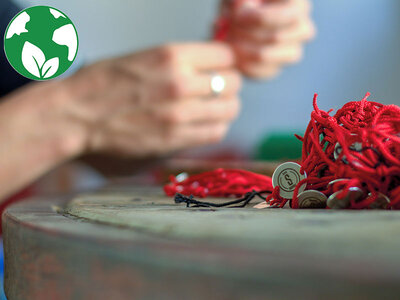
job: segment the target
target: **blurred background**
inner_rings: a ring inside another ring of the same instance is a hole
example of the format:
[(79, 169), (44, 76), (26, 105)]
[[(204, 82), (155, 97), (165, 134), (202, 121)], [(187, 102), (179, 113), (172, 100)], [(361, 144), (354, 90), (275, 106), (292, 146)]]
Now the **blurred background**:
[[(312, 108), (312, 98), (314, 93), (319, 93), (319, 105), (322, 109), (339, 108), (348, 101), (361, 99), (367, 91), (371, 92), (371, 99), (387, 104), (400, 104), (398, 88), (400, 81), (400, 2), (396, 0), (332, 0), (330, 1), (313, 1), (313, 16), (317, 30), (317, 37), (306, 47), (303, 60), (299, 63), (285, 68), (279, 76), (272, 80), (266, 82), (246, 80), (242, 92), (242, 112), (223, 143), (217, 146), (199, 149), (190, 153), (209, 153), (213, 151), (222, 151), (223, 156), (233, 156), (237, 154), (248, 157), (276, 160), (282, 158), (278, 154), (292, 158), (298, 154), (301, 144), (293, 138), (293, 133), (304, 133)], [(80, 40), (78, 59), (75, 63), (75, 69), (99, 59), (131, 52), (168, 42), (204, 40), (209, 39), (211, 28), (217, 12), (219, 0), (204, 0), (200, 1), (176, 0), (165, 1), (153, 0), (68, 0), (49, 0), (45, 2), (38, 0), (17, 0), (21, 7), (43, 4), (53, 6), (62, 10), (73, 20), (77, 28)]]
[[(226, 139), (225, 144), (234, 145), (246, 151), (253, 151), (255, 147), (265, 135), (272, 131), (303, 132), (308, 121), (312, 106), (312, 97), (315, 92), (319, 94), (319, 104), (322, 109), (338, 108), (348, 101), (361, 99), (367, 91), (372, 93), (371, 99), (386, 103), (400, 103), (399, 89), (400, 77), (400, 2), (396, 0), (330, 0), (326, 1), (313, 1), (313, 16), (318, 31), (317, 36), (306, 48), (304, 58), (301, 63), (288, 67), (275, 79), (265, 82), (246, 81), (242, 92), (243, 110)], [(89, 63), (105, 57), (114, 56), (172, 41), (188, 41), (209, 39), (211, 26), (217, 11), (219, 0), (171, 0), (167, 1), (151, 0), (68, 0), (26, 1), (19, 1), (22, 6), (44, 4), (57, 7), (66, 13), (74, 22), (77, 27), (80, 39), (79, 57), (81, 63)]]

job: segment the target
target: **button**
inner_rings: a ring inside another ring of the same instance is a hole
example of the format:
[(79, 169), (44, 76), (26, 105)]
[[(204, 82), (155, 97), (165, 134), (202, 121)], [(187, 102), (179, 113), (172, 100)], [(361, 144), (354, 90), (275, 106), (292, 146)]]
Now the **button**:
[(342, 184), (343, 186), (346, 182), (347, 181), (351, 179), (339, 178), (341, 179), (336, 179), (332, 181), (329, 182), (327, 186), (328, 187), (330, 187), (337, 183), (342, 182)]
[[(338, 143), (335, 144), (333, 155), (334, 155), (334, 159), (337, 160), (342, 151), (342, 146)], [(362, 145), (362, 143), (358, 142), (356, 142), (351, 145), (350, 145), (349, 149), (353, 151), (361, 152), (363, 148)], [(345, 155), (343, 155), (342, 160), (344, 163), (348, 164), (348, 162)]]
[(341, 179), (336, 179), (332, 181), (329, 182), (328, 185), (329, 186), (334, 184), (338, 182), (345, 181), (351, 180), (350, 179), (344, 178), (339, 178)]
[[(294, 191), (298, 183), (302, 180), (306, 178), (306, 174), (300, 174), (300, 170), (301, 166), (299, 164), (292, 162), (287, 162), (278, 166), (275, 170), (273, 174), (272, 179), (273, 187), (280, 186), (280, 196), (286, 199), (292, 199)], [(299, 194), (305, 190), (306, 184), (303, 184), (299, 189)]]
[(353, 200), (356, 202), (362, 198), (364, 194), (362, 190), (360, 188), (356, 187), (351, 187), (345, 197), (341, 199), (337, 198), (337, 195), (341, 193), (343, 191), (338, 191), (334, 193), (328, 198), (327, 202), (327, 206), (332, 209), (342, 209), (346, 208), (350, 206), (350, 201)]
[[(382, 193), (378, 193), (377, 199), (372, 203), (369, 206), (369, 208), (374, 209), (387, 209), (388, 205), (389, 203), (390, 205), (390, 200), (387, 196)], [(370, 193), (369, 192), (368, 197), (370, 197), (373, 195)]]
[(299, 208), (325, 208), (326, 206), (327, 197), (322, 192), (315, 190), (308, 190), (303, 192), (298, 195), (298, 202)]

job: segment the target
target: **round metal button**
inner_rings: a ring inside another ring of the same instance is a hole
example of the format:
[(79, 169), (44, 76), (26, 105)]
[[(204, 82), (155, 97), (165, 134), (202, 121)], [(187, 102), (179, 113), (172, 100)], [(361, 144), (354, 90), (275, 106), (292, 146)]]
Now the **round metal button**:
[(350, 201), (352, 200), (356, 201), (363, 197), (364, 193), (363, 192), (360, 188), (356, 187), (351, 187), (345, 197), (341, 199), (337, 198), (337, 195), (341, 193), (343, 191), (338, 191), (332, 194), (327, 200), (327, 206), (332, 209), (342, 209), (346, 208), (350, 206)]
[[(376, 200), (371, 204), (370, 203), (369, 208), (374, 209), (387, 209), (389, 202), (390, 204), (390, 199), (385, 195), (383, 193), (379, 193)], [(370, 197), (373, 195), (370, 193), (369, 192), (368, 197)]]
[(333, 180), (328, 183), (328, 186), (330, 186), (339, 182), (342, 182), (342, 180), (344, 185), (344, 181), (347, 181), (351, 179), (344, 178), (341, 178)]
[[(292, 162), (287, 162), (278, 166), (275, 170), (273, 174), (272, 179), (273, 187), (280, 186), (280, 196), (286, 199), (292, 199), (294, 190), (300, 181), (306, 178), (306, 174), (301, 174), (300, 171), (301, 166), (299, 164)], [(299, 189), (299, 193), (303, 192), (307, 184), (303, 184)]]
[(308, 190), (303, 192), (298, 195), (298, 202), (299, 208), (325, 208), (326, 206), (327, 197), (322, 192), (315, 190)]
[[(338, 143), (336, 143), (333, 153), (335, 161), (336, 160), (337, 160), (342, 151), (342, 146)], [(363, 148), (362, 143), (358, 142), (356, 142), (351, 145), (350, 145), (349, 149), (353, 151), (361, 152)], [(345, 155), (343, 155), (342, 160), (343, 162), (347, 164), (348, 163), (347, 159)]]

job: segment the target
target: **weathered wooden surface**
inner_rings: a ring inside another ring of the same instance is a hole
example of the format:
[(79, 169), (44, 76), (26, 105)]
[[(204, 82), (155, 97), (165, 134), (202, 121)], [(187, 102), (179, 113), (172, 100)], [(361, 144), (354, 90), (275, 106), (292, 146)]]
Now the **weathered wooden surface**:
[(341, 211), (276, 209), (256, 210), (251, 208), (241, 209), (197, 209), (173, 204), (172, 199), (162, 197), (160, 189), (117, 187), (95, 193), (62, 199), (38, 199), (13, 206), (6, 211), (3, 219), (5, 254), (5, 288), (9, 299), (235, 299), (389, 299), (397, 298), (400, 291), (400, 213), (395, 211)]

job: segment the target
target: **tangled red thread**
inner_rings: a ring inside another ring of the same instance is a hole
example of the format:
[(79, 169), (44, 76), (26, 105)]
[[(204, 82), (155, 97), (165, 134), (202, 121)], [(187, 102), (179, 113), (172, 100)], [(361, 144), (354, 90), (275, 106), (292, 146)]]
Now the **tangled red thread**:
[(251, 191), (272, 191), (272, 182), (270, 177), (263, 175), (239, 169), (225, 169), (219, 168), (219, 169), (190, 176), (182, 180), (174, 176), (170, 176), (170, 184), (164, 186), (164, 190), (167, 196), (173, 196), (177, 193), (188, 196), (190, 195), (203, 198), (207, 196), (222, 197), (228, 197), (233, 196), (240, 197)]
[[(363, 190), (365, 194), (369, 196), (357, 201), (351, 201), (349, 208), (358, 209), (367, 208), (376, 200), (380, 192), (390, 198), (389, 208), (400, 208), (400, 108), (395, 105), (385, 105), (367, 100), (370, 94), (368, 93), (361, 101), (353, 101), (346, 104), (336, 112), (335, 116), (330, 116), (331, 110), (327, 112), (319, 109), (317, 105), (317, 94), (314, 95), (313, 104), (314, 110), (311, 114), (311, 118), (303, 138), (297, 137), (303, 142), (301, 171), (306, 173), (307, 177), (298, 184), (294, 193), (292, 207), (298, 208), (297, 198), (299, 187), (306, 183), (306, 189), (319, 190), (328, 196), (340, 190), (338, 198), (343, 198), (348, 192), (351, 187), (357, 187)], [(334, 179), (348, 179), (331, 185), (327, 185)]]
[[(350, 188), (356, 187), (362, 190), (366, 196), (362, 199), (351, 199), (349, 208), (354, 209), (368, 208), (382, 194), (390, 198), (390, 202), (385, 208), (400, 209), (400, 108), (395, 105), (385, 105), (367, 100), (369, 93), (360, 101), (353, 101), (346, 104), (331, 117), (332, 109), (327, 112), (317, 108), (317, 94), (314, 95), (313, 104), (314, 109), (304, 137), (297, 136), (303, 143), (300, 173), (306, 173), (307, 177), (299, 182), (294, 191), (291, 207), (298, 208), (298, 195), (300, 187), (306, 184), (306, 190), (317, 190), (323, 193), (328, 197), (338, 191), (337, 199), (344, 198), (349, 192)], [(218, 169), (216, 170), (191, 176), (180, 182), (172, 175), (170, 184), (164, 187), (166, 194), (171, 197), (176, 193), (201, 197), (212, 196), (219, 197), (242, 196), (248, 192), (254, 191), (258, 192), (262, 191), (271, 193), (265, 200), (273, 207), (283, 207), (290, 199), (285, 199), (279, 195), (279, 186), (272, 188), (271, 177), (242, 170), (230, 170)], [(344, 179), (332, 184), (328, 184), (337, 179)]]

